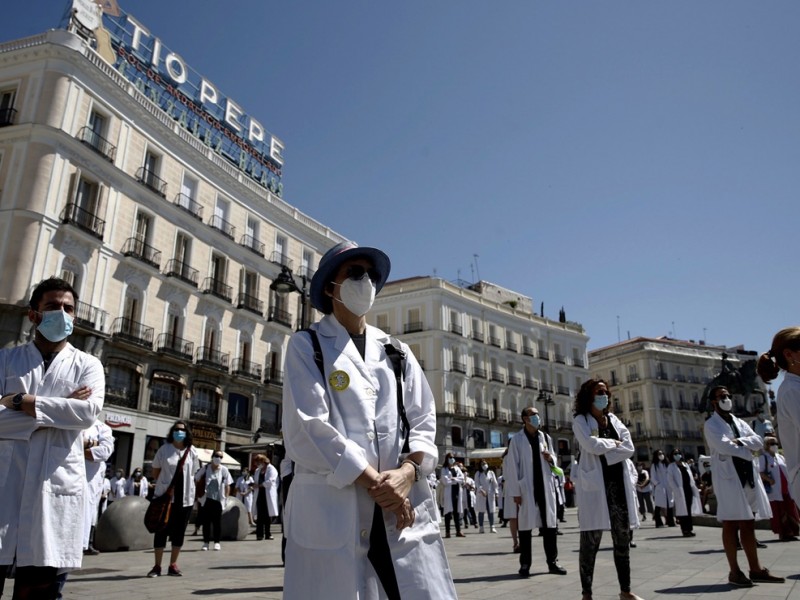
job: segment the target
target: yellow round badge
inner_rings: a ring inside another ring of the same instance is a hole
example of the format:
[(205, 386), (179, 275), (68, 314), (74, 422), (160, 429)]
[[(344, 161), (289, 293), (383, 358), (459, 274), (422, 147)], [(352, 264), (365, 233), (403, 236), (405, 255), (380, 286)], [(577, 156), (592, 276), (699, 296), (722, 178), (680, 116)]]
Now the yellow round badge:
[(337, 370), (332, 372), (329, 378), (329, 382), (332, 388), (337, 391), (343, 391), (347, 389), (349, 385), (350, 381), (349, 375), (345, 372), (341, 370)]

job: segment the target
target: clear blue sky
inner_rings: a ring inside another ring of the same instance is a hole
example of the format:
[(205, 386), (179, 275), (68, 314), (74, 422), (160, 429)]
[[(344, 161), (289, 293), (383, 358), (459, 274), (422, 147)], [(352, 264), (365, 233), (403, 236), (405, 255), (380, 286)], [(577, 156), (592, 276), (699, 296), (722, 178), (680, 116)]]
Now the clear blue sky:
[[(761, 2), (730, 0), (611, 1), (477, 0), (379, 2), (364, 0), (280, 2), (270, 0), (210, 1), (119, 0), (125, 10), (285, 142), (284, 199), (358, 243), (382, 246), (393, 258), (393, 277), (436, 274), (447, 279), (484, 279), (529, 295), (554, 319), (563, 304), (568, 318), (582, 323), (591, 337), (589, 349), (617, 342), (617, 316), (622, 337), (672, 335), (706, 341), (765, 351), (778, 328), (798, 323), (798, 191), (800, 187), (800, 4), (795, 0)], [(6, 11), (0, 22), (0, 40), (14, 39), (59, 25), (66, 3), (61, 0), (30, 0)]]

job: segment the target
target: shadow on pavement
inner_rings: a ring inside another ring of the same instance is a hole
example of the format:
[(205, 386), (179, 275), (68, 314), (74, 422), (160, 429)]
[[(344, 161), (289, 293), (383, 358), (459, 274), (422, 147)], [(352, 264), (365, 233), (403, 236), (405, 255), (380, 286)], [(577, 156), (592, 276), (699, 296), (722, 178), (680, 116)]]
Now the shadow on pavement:
[(274, 564), (270, 564), (266, 565), (227, 565), (213, 566), (205, 567), (209, 570), (229, 570), (266, 569), (277, 568), (281, 569), (284, 567), (282, 565)]
[(141, 579), (146, 578), (146, 573), (144, 572), (140, 575), (112, 575), (101, 577), (82, 577), (78, 575), (70, 574), (70, 580), (74, 580), (76, 582), (100, 582), (123, 581)]
[(655, 593), (660, 594), (679, 594), (696, 595), (706, 593), (717, 593), (728, 592), (735, 588), (731, 585), (726, 583), (724, 584), (696, 585), (681, 587), (663, 588), (665, 589), (654, 590)]
[[(478, 582), (496, 582), (514, 580), (520, 579), (520, 576), (515, 572), (513, 573), (508, 573), (497, 575), (453, 579), (455, 584), (466, 584)], [(531, 576), (536, 575), (533, 572)]]
[(194, 595), (211, 595), (234, 594), (257, 594), (273, 592), (282, 592), (283, 590), (282, 586), (276, 586), (272, 587), (263, 587), (241, 588), (222, 588), (198, 590), (191, 593)]
[(720, 548), (711, 549), (692, 551), (687, 552), (693, 555), (702, 555), (717, 554), (724, 553), (724, 549)]
[(513, 552), (491, 552), (487, 553), (457, 553), (456, 556), (494, 556), (513, 555)]

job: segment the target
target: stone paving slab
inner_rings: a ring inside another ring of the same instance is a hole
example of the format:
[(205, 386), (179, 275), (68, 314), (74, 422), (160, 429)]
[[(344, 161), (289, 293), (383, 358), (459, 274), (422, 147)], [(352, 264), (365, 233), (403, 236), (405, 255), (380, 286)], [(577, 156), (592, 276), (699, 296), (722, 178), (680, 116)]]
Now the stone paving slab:
[[(65, 590), (65, 599), (99, 598), (104, 600), (217, 598), (231, 600), (282, 598), (283, 569), (280, 558), (280, 534), (275, 534), (275, 540), (258, 542), (251, 536), (240, 542), (224, 542), (220, 552), (200, 550), (202, 543), (200, 537), (188, 536), (179, 562), (184, 577), (145, 578), (153, 560), (152, 551), (105, 553), (95, 557), (85, 557), (83, 569), (71, 575)], [(633, 535), (638, 547), (631, 550), (633, 591), (647, 600), (670, 598), (677, 600), (800, 599), (800, 543), (780, 543), (770, 531), (759, 531), (757, 536), (769, 546), (758, 551), (762, 563), (774, 573), (788, 578), (785, 584), (761, 584), (749, 589), (734, 588), (727, 583), (727, 564), (721, 545), (721, 528), (708, 526), (696, 527), (697, 538), (683, 538), (678, 528), (655, 529), (651, 520)], [(562, 525), (563, 535), (558, 537), (560, 563), (569, 571), (565, 577), (547, 573), (540, 538), (533, 537), (533, 565), (530, 579), (519, 579), (518, 555), (512, 553), (512, 542), (508, 528), (498, 528), (498, 534), (478, 534), (474, 528), (466, 529), (467, 538), (446, 538), (445, 543), (459, 599), (503, 600), (533, 598), (580, 599), (581, 590), (577, 567), (579, 538), (576, 510), (567, 509), (567, 523)], [(594, 599), (599, 600), (617, 599), (619, 590), (614, 567), (610, 534), (605, 533), (595, 569)], [(746, 572), (746, 561), (740, 551), (740, 563)], [(323, 577), (324, 573), (309, 575)]]

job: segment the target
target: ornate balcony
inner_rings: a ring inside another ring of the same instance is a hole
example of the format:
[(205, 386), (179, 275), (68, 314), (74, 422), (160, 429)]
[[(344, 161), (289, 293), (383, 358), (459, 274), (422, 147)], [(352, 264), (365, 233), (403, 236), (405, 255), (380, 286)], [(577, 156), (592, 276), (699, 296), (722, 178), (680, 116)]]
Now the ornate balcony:
[(133, 409), (138, 408), (138, 396), (126, 388), (115, 388), (106, 386), (105, 391), (104, 402), (115, 406)]
[(516, 342), (510, 340), (506, 340), (506, 349), (513, 352), (517, 352), (518, 348)]
[(524, 355), (534, 357), (536, 356), (535, 350), (532, 347), (523, 345), (522, 352)]
[(265, 383), (278, 386), (283, 386), (283, 373), (281, 370), (268, 368), (265, 374)]
[(82, 208), (74, 203), (68, 203), (61, 215), (61, 222), (65, 224), (71, 224), (86, 232), (100, 240), (103, 240), (105, 222), (96, 215)]
[(549, 353), (545, 350), (541, 350), (541, 348), (538, 352), (538, 358), (542, 360), (548, 361), (550, 360)]
[(245, 416), (230, 414), (228, 414), (227, 418), (226, 427), (231, 428), (249, 431), (252, 429), (252, 416)]
[(246, 234), (241, 237), (240, 241), (240, 245), (260, 256), (263, 257), (265, 256), (265, 247), (264, 243), (259, 242), (255, 237)]
[(158, 336), (156, 343), (156, 351), (162, 353), (191, 362), (193, 358), (194, 350), (194, 343), (181, 338), (169, 333), (163, 333)]
[(124, 256), (134, 258), (157, 269), (160, 268), (161, 252), (135, 236), (127, 239), (121, 251)]
[(524, 386), (527, 389), (538, 389), (537, 384), (535, 379), (529, 377), (525, 377)]
[(186, 194), (178, 193), (172, 203), (190, 214), (197, 219), (202, 221), (203, 207)]
[(291, 328), (292, 322), (291, 314), (287, 311), (274, 307), (270, 307), (268, 314), (268, 321), (275, 322), (285, 326)]
[(199, 348), (196, 353), (196, 364), (202, 366), (208, 367), (217, 370), (228, 371), (229, 357), (229, 353), (223, 353), (211, 347), (204, 346)]
[(508, 385), (516, 386), (520, 387), (522, 386), (522, 382), (520, 377), (515, 375), (509, 375), (507, 381)]
[(408, 334), (411, 333), (420, 332), (424, 330), (422, 322), (410, 322), (404, 325), (404, 333)]
[(455, 323), (451, 323), (450, 328), (450, 332), (459, 335), (463, 335), (463, 330), (462, 326)]
[(502, 347), (501, 341), (499, 337), (490, 336), (489, 339), (489, 344), (495, 347), (500, 348)]
[(17, 114), (17, 110), (13, 108), (6, 108), (4, 109), (0, 109), (0, 127), (9, 126), (14, 124), (14, 120)]
[(136, 178), (138, 182), (164, 198), (166, 198), (167, 183), (146, 167), (140, 167), (136, 173)]
[(232, 302), (232, 288), (220, 280), (212, 277), (209, 277), (204, 279), (201, 289), (202, 293), (212, 295), (228, 302)]
[(499, 371), (492, 370), (491, 373), (491, 380), (496, 382), (505, 383), (505, 378), (503, 373)]
[(245, 293), (239, 293), (237, 300), (237, 308), (243, 309), (263, 317), (264, 307), (264, 303), (256, 297)]
[(471, 338), (476, 341), (483, 343), (485, 338), (483, 333), (479, 331), (473, 331), (471, 335)]
[(117, 317), (112, 324), (112, 338), (116, 340), (121, 340), (139, 346), (151, 349), (153, 344), (154, 329), (143, 324), (124, 317)]
[(287, 256), (278, 251), (272, 251), (270, 258), (270, 262), (293, 269), (293, 261)]
[(628, 375), (627, 380), (628, 383), (638, 382), (640, 379), (639, 375), (635, 373), (633, 373)]
[(581, 368), (585, 367), (585, 364), (583, 359), (575, 357), (574, 359), (573, 357), (573, 365)]
[(566, 359), (564, 355), (559, 354), (555, 353), (557, 354), (554, 354), (554, 362), (561, 364), (566, 364)]
[(487, 374), (486, 370), (480, 367), (473, 367), (472, 373), (472, 377), (477, 378), (485, 379), (487, 378)]
[(235, 239), (235, 227), (225, 219), (218, 215), (212, 215), (208, 222), (209, 226), (219, 231), (231, 239)]
[(78, 301), (75, 308), (75, 325), (81, 327), (98, 331), (104, 331), (106, 322), (109, 316), (107, 312), (84, 302)]
[(465, 364), (457, 361), (451, 361), (451, 371), (466, 374), (467, 370)]
[(232, 366), (232, 374), (257, 381), (260, 381), (262, 376), (262, 368), (260, 364), (257, 364), (247, 359), (241, 357), (234, 360)]
[(198, 287), (199, 271), (189, 266), (188, 264), (176, 259), (170, 259), (167, 263), (164, 273), (165, 276), (170, 277), (174, 277), (194, 287)]
[(556, 393), (560, 395), (569, 396), (570, 394), (569, 387), (565, 386), (556, 386)]
[(491, 420), (491, 412), (489, 409), (480, 407), (476, 408), (475, 415), (478, 419), (487, 420)]
[(94, 131), (91, 127), (85, 126), (78, 132), (78, 139), (93, 150), (111, 162), (114, 162), (116, 154), (116, 147), (103, 137)]

